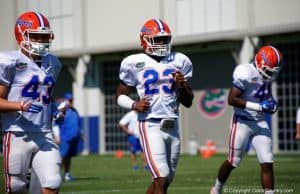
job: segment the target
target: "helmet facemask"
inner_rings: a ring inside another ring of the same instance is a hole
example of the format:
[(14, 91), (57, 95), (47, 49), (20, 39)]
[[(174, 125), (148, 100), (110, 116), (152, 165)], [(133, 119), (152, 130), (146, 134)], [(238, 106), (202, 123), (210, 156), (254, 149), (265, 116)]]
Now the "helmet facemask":
[(276, 67), (270, 68), (270, 67), (266, 65), (262, 65), (259, 69), (258, 67), (258, 70), (262, 76), (266, 81), (272, 81), (276, 79), (278, 75), (281, 68), (280, 67)]
[(45, 27), (37, 30), (27, 29), (23, 34), (23, 41), (20, 42), (20, 47), (30, 54), (31, 55), (41, 56), (45, 56), (49, 54), (49, 50), (53, 39), (53, 33), (49, 28), (45, 28)]
[(162, 57), (167, 56), (171, 51), (171, 36), (169, 35), (159, 35), (153, 36), (149, 35), (145, 35), (144, 34), (143, 39), (147, 45), (146, 46), (145, 52), (150, 55)]
[(263, 59), (259, 60), (258, 61), (256, 57), (255, 64), (257, 69), (263, 78), (264, 80), (268, 81), (272, 81), (276, 79), (281, 69), (281, 64), (280, 62), (275, 65), (269, 64), (268, 59), (267, 62)]

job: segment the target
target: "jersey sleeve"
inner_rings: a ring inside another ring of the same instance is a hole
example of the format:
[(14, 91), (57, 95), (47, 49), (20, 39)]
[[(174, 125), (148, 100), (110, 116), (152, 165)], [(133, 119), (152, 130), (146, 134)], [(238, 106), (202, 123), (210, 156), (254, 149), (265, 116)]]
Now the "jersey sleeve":
[(298, 124), (300, 124), (300, 108), (298, 108), (296, 122)]
[(137, 82), (136, 81), (135, 75), (134, 72), (133, 63), (131, 62), (129, 57), (126, 57), (121, 63), (121, 65), (119, 75), (120, 80), (126, 84), (127, 85), (131, 86), (135, 86)]
[(9, 87), (12, 82), (14, 78), (16, 67), (15, 68), (16, 60), (12, 58), (9, 57), (9, 56), (0, 53), (0, 84)]
[(188, 81), (190, 81), (192, 77), (193, 72), (193, 68), (192, 63), (188, 57), (186, 57), (186, 60), (185, 58), (184, 63), (183, 70), (182, 70), (184, 74), (185, 79)]
[(53, 66), (54, 64), (54, 75), (53, 75), (55, 80), (57, 80), (57, 79), (62, 67), (62, 65), (60, 61), (56, 56), (52, 55), (51, 54), (51, 59), (50, 59)]
[(56, 58), (57, 60), (57, 65), (55, 73), (55, 79), (57, 80), (58, 77), (61, 70), (62, 66), (61, 62)]
[(241, 66), (240, 65), (236, 67), (233, 73), (233, 87), (235, 87), (241, 90), (242, 91), (244, 91), (246, 88), (248, 84), (246, 83), (248, 83), (247, 74), (247, 70), (246, 70)]
[(185, 76), (183, 77), (187, 80), (186, 81), (190, 82), (192, 77), (193, 71), (193, 66), (191, 60), (185, 55), (181, 53), (176, 54), (181, 58), (182, 64), (181, 68), (180, 66), (180, 72)]

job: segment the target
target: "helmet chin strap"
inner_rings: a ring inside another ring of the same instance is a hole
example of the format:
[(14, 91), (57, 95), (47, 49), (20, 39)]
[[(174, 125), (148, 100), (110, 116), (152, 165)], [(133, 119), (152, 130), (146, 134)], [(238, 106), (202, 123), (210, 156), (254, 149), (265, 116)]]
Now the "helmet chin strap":
[(20, 47), (21, 52), (29, 58), (40, 66), (42, 61), (42, 57), (40, 55), (36, 55), (36, 54), (29, 50), (24, 47)]

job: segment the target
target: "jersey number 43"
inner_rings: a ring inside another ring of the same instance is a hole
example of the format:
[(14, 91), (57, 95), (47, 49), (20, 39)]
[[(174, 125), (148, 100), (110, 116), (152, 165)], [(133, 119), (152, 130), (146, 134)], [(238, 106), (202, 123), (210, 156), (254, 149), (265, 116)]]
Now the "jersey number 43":
[[(22, 96), (25, 97), (30, 98), (33, 100), (38, 100), (36, 99), (40, 98), (44, 104), (49, 104), (51, 99), (50, 98), (51, 93), (54, 86), (55, 82), (52, 76), (46, 76), (42, 83), (42, 85), (39, 84), (39, 78), (37, 75), (33, 75), (31, 79), (24, 87), (22, 90)], [(41, 87), (40, 89), (39, 86), (46, 87), (45, 92), (42, 93), (42, 96), (40, 92), (41, 91)]]

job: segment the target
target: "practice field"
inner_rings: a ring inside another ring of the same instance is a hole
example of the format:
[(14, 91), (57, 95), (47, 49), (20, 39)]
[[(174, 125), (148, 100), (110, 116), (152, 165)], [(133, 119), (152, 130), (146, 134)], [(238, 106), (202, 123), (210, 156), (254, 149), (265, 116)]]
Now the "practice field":
[[(144, 194), (146, 189), (150, 182), (150, 174), (142, 169), (135, 171), (131, 168), (129, 154), (120, 159), (115, 159), (113, 155), (98, 156), (92, 155), (90, 156), (78, 156), (73, 159), (72, 174), (76, 179), (72, 182), (64, 182), (60, 193), (65, 194), (108, 194), (112, 193), (127, 194)], [(225, 155), (217, 155), (207, 159), (203, 159), (198, 156), (193, 156), (183, 155), (180, 160), (175, 180), (169, 189), (169, 194), (208, 194), (210, 188), (213, 184), (220, 164), (225, 159)], [(243, 160), (240, 167), (231, 174), (223, 193), (233, 194), (238, 193), (261, 193), (259, 166), (255, 156), (246, 156)], [(277, 193), (288, 194), (292, 193), (295, 194), (300, 194), (300, 156), (296, 154), (294, 155), (276, 155), (274, 168)], [(1, 181), (0, 193), (3, 194), (3, 177)], [(3, 175), (2, 168), (0, 174)]]

